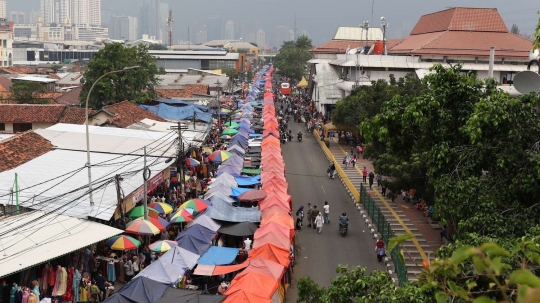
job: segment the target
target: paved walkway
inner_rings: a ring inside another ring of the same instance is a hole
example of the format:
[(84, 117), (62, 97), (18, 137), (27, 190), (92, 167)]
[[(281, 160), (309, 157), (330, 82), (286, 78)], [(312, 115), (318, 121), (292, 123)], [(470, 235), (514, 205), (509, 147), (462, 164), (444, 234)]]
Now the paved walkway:
[[(434, 259), (434, 252), (443, 244), (440, 240), (440, 227), (437, 225), (431, 225), (421, 212), (417, 210), (411, 205), (403, 202), (400, 195), (396, 200), (395, 205), (388, 199), (383, 198), (376, 186), (376, 179), (372, 190), (366, 183), (365, 185), (370, 195), (378, 205), (385, 218), (389, 223), (395, 234), (399, 234), (412, 233), (416, 238), (407, 241), (401, 246), (404, 251), (405, 260), (408, 273), (408, 279), (412, 281), (417, 281), (417, 275), (421, 272), (422, 262), (425, 259)], [(337, 143), (337, 138), (333, 138), (330, 144), (330, 151), (343, 169), (347, 177), (358, 191), (362, 182), (362, 168), (367, 167), (368, 172), (374, 171), (372, 163), (366, 159), (358, 158), (355, 169), (350, 166), (346, 169), (345, 165), (341, 164), (345, 154), (350, 151), (350, 145), (342, 145)]]

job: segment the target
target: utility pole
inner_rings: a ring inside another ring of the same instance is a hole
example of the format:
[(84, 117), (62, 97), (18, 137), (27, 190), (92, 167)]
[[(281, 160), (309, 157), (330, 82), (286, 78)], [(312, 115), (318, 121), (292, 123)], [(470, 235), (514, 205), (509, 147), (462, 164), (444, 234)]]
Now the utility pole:
[(184, 167), (185, 155), (184, 150), (184, 146), (182, 134), (182, 127), (181, 122), (178, 122), (179, 147), (179, 151), (177, 159), (177, 173), (178, 183), (180, 187), (181, 194), (185, 193), (184, 186), (185, 186)]
[(148, 212), (147, 193), (147, 182), (150, 176), (150, 170), (147, 166), (146, 161), (146, 154), (147, 156), (146, 150), (146, 146), (144, 146), (144, 155), (143, 159), (144, 163), (143, 178), (144, 183), (143, 186), (143, 200), (144, 216), (144, 220), (148, 220)]
[(121, 218), (124, 218), (125, 214), (125, 206), (123, 202), (123, 199), (121, 191), (120, 182), (122, 179), (120, 175), (116, 173), (115, 178), (115, 182), (117, 194), (117, 200), (119, 209), (121, 214)]
[(18, 175), (19, 174), (15, 173), (15, 187), (16, 205), (16, 213), (18, 216), (19, 212), (19, 194), (18, 179)]
[(216, 83), (215, 83), (218, 89), (217, 93), (218, 111), (218, 125), (220, 125), (221, 119), (220, 121), (221, 111), (221, 105), (220, 96), (221, 88), (221, 84), (219, 80), (219, 78)]

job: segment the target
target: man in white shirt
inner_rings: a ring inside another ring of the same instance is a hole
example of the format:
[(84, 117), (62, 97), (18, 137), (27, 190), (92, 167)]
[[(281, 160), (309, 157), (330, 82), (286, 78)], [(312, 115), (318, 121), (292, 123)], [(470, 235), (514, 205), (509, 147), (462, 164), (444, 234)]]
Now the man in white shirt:
[(325, 203), (323, 207), (324, 213), (324, 219), (325, 223), (329, 224), (330, 223), (329, 214), (329, 205), (327, 201), (325, 201)]
[(245, 246), (244, 248), (246, 251), (251, 249), (252, 240), (249, 239), (251, 238), (246, 238), (248, 239), (244, 240), (244, 246)]

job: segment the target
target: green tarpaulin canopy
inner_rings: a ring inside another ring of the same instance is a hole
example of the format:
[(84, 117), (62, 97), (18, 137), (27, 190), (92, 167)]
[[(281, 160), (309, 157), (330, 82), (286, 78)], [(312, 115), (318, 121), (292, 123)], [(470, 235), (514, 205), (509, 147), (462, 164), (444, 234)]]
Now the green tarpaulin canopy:
[(243, 168), (241, 172), (244, 174), (252, 174), (257, 175), (261, 173), (261, 169), (260, 168), (258, 169), (247, 169)]

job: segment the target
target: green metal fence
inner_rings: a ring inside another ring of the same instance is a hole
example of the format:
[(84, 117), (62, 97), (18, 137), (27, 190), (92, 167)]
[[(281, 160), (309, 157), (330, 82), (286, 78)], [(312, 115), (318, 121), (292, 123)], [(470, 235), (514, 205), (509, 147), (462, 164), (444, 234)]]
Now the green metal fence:
[[(390, 224), (386, 220), (383, 214), (380, 209), (372, 198), (368, 193), (366, 189), (362, 183), (360, 185), (360, 200), (364, 208), (372, 220), (373, 224), (377, 227), (378, 232), (386, 244), (389, 244), (389, 239), (395, 236), (395, 234), (392, 230)], [(391, 253), (391, 257), (393, 261), (400, 286), (407, 282), (407, 269), (405, 265), (401, 261), (398, 254), (401, 254), (401, 250), (398, 245)]]

